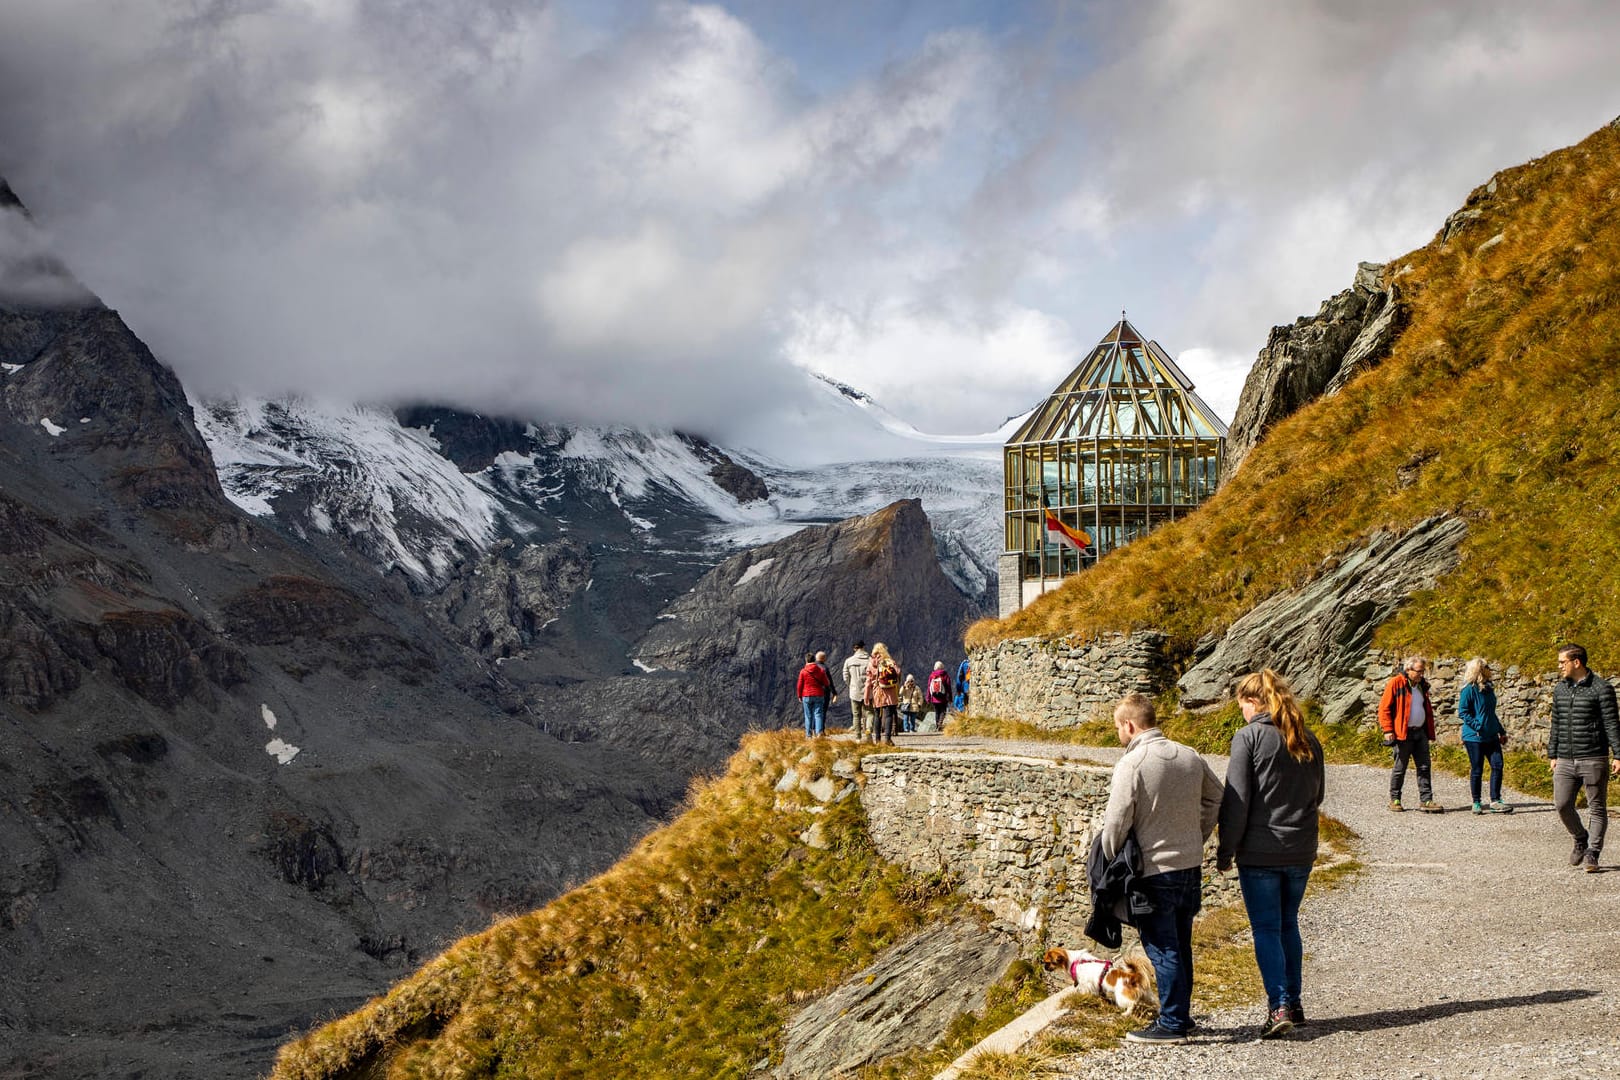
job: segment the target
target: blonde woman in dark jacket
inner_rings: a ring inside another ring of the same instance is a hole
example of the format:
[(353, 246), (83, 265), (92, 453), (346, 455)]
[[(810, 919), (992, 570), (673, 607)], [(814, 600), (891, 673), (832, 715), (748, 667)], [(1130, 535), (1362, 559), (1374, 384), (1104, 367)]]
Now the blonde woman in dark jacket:
[(1268, 1000), (1267, 1015), (1260, 1032), (1262, 1038), (1274, 1038), (1305, 1022), (1301, 1001), (1303, 951), (1297, 916), (1315, 858), (1318, 840), (1318, 812), (1324, 796), (1325, 772), (1320, 743), (1304, 724), (1302, 712), (1285, 680), (1269, 668), (1239, 681), (1236, 693), (1247, 724), (1233, 738), (1219, 818), (1218, 870), (1225, 871), (1236, 861), (1241, 889), (1253, 933), (1255, 954)]

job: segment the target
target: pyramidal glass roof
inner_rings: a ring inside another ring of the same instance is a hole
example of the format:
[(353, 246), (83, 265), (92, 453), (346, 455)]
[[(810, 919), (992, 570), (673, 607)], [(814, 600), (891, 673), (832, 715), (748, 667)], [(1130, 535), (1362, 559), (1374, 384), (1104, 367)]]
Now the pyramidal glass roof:
[(1229, 429), (1195, 392), (1192, 382), (1157, 342), (1146, 339), (1123, 317), (1009, 440), (1009, 444), (1059, 439), (1137, 437), (1190, 438), (1225, 438)]

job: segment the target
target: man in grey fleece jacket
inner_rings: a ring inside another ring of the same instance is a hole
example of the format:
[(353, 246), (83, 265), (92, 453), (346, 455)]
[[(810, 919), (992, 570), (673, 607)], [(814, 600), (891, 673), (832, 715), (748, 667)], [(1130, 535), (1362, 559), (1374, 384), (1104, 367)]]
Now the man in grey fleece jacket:
[(1148, 1027), (1126, 1034), (1129, 1041), (1148, 1043), (1183, 1043), (1192, 1027), (1190, 1001), (1193, 977), (1192, 923), (1201, 906), (1201, 868), (1204, 842), (1215, 829), (1223, 792), (1221, 783), (1197, 751), (1169, 739), (1159, 730), (1153, 701), (1145, 695), (1133, 692), (1121, 701), (1115, 712), (1116, 733), (1127, 751), (1115, 767), (1103, 825), (1103, 857), (1112, 858), (1124, 845), (1127, 835), (1133, 831), (1144, 856), (1140, 889), (1154, 907), (1151, 913), (1137, 917), (1136, 928), (1156, 974), (1160, 1000), (1160, 1017)]

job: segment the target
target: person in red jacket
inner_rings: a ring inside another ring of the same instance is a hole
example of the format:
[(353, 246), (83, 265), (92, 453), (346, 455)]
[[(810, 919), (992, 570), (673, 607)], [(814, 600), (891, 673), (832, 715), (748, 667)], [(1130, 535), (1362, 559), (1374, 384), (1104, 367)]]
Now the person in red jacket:
[(827, 704), (833, 695), (830, 675), (824, 666), (816, 662), (816, 654), (808, 653), (805, 659), (805, 665), (799, 672), (796, 691), (801, 703), (806, 738), (819, 737), (825, 735), (825, 721)]
[(1429, 685), (1426, 680), (1426, 659), (1415, 655), (1407, 659), (1403, 671), (1390, 679), (1383, 692), (1379, 708), (1379, 722), (1384, 734), (1384, 744), (1392, 749), (1393, 763), (1390, 785), (1390, 810), (1402, 811), (1402, 793), (1408, 762), (1415, 762), (1421, 811), (1440, 813), (1444, 809), (1433, 798), (1429, 744), (1435, 739), (1435, 709)]

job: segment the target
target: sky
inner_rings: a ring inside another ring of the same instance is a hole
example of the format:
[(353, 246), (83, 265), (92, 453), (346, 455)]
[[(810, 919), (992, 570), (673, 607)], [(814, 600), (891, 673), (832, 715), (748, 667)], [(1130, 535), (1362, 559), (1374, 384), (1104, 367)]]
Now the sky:
[(374, 402), (429, 401), (532, 419), (677, 427), (722, 440), (805, 439), (806, 369), (861, 388), (925, 432), (988, 432), (1043, 397), (1124, 312), (1179, 360), (1207, 402), (1230, 419), (1246, 372), (1272, 326), (1293, 321), (1351, 283), (1358, 261), (1387, 261), (1426, 243), (1471, 189), (1501, 169), (1578, 140), (1620, 114), (1620, 5), (1597, 0), (1457, 0), (1451, 3), (1207, 0), (1070, 3), (737, 0), (719, 4), (596, 0), (0, 0), (0, 171), (34, 215), (28, 230), (0, 216), (0, 263), (53, 250), (201, 395), (308, 396)]

